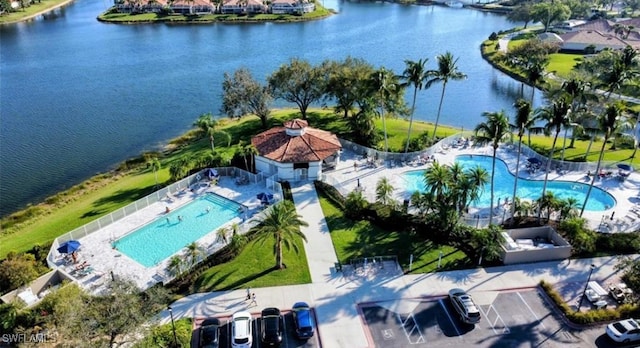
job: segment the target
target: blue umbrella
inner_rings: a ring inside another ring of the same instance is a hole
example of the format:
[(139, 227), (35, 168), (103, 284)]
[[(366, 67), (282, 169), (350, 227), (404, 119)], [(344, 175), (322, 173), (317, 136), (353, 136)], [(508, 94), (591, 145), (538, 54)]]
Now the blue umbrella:
[(57, 251), (61, 253), (65, 253), (67, 254), (72, 253), (78, 250), (80, 246), (81, 245), (79, 241), (75, 240), (71, 240), (63, 243), (58, 247)]
[(630, 166), (630, 165), (622, 163), (618, 164), (617, 163), (617, 167), (622, 170), (625, 171), (633, 171), (633, 167)]
[(257, 199), (261, 200), (261, 202), (269, 203), (273, 199), (274, 195), (266, 192), (262, 192), (256, 195)]

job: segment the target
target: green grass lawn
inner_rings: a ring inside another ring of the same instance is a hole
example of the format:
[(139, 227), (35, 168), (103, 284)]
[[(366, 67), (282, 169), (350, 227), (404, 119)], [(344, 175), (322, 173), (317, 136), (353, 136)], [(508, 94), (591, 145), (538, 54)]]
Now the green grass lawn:
[(17, 10), (19, 11), (4, 14), (0, 16), (0, 24), (6, 24), (16, 22), (23, 20), (28, 17), (47, 10), (51, 9), (67, 0), (42, 0), (22, 9)]
[[(440, 270), (448, 270), (468, 268), (473, 266), (464, 253), (448, 246), (436, 245), (429, 241), (424, 241), (416, 237), (412, 237), (408, 232), (399, 231), (387, 231), (376, 226), (367, 221), (353, 221), (344, 217), (343, 212), (325, 197), (320, 194), (320, 203), (328, 225), (335, 250), (340, 262), (346, 263), (353, 259), (376, 256), (397, 256), (401, 266), (405, 271), (409, 270), (410, 254), (414, 255), (411, 273), (425, 273)], [(442, 252), (441, 269), (437, 268), (440, 252)]]
[(99, 15), (97, 18), (103, 21), (116, 23), (163, 22), (194, 23), (221, 22), (268, 22), (272, 21), (285, 22), (296, 22), (322, 18), (329, 16), (331, 12), (319, 4), (316, 4), (316, 10), (312, 12), (301, 15), (271, 14), (242, 15), (230, 14), (212, 14), (190, 15), (173, 14), (169, 15), (157, 13), (151, 13), (133, 14), (112, 12), (111, 9), (104, 13)]
[[(41, 210), (26, 222), (10, 228), (4, 228), (0, 233), (0, 259), (4, 259), (9, 251), (23, 252), (30, 249), (36, 244), (46, 245), (58, 236), (107, 214), (153, 192), (155, 184), (153, 173), (149, 169), (141, 168), (122, 173), (102, 175), (78, 185), (64, 193), (54, 196), (61, 202), (56, 204), (43, 204)], [(252, 136), (262, 130), (259, 118), (250, 116), (237, 120), (222, 119), (220, 129), (229, 133), (234, 144), (241, 140), (248, 142)], [(342, 116), (333, 114), (330, 110), (314, 109), (309, 111), (308, 121), (313, 126), (340, 134), (348, 133), (346, 122)], [(201, 139), (161, 158), (162, 168), (158, 173), (158, 181), (162, 184), (168, 182), (170, 164), (181, 156), (200, 151), (208, 151), (209, 147), (208, 139)], [(401, 151), (408, 127), (408, 121), (400, 119), (389, 119), (387, 123), (390, 148), (397, 151)], [(279, 126), (285, 120), (300, 116), (298, 111), (292, 109), (274, 110), (269, 126)], [(565, 160), (573, 160), (584, 155), (589, 141), (577, 141), (575, 148), (566, 150)], [(630, 157), (632, 149), (605, 151), (605, 161), (624, 161)], [(424, 131), (432, 131), (433, 124), (415, 121), (412, 135), (416, 137)], [(534, 136), (532, 141), (548, 151), (552, 141), (552, 137)], [(443, 137), (457, 133), (462, 129), (443, 126), (439, 126), (438, 135)], [(587, 160), (592, 161), (597, 160), (601, 142), (594, 142)], [(216, 147), (222, 150), (227, 142), (221, 137), (216, 137)], [(560, 158), (562, 152), (557, 150), (553, 157)], [(381, 132), (381, 120), (376, 120), (376, 124)], [(558, 139), (558, 147), (562, 147), (562, 138)]]
[(570, 78), (570, 74), (573, 69), (573, 67), (577, 64), (583, 59), (583, 55), (579, 54), (554, 53), (549, 56), (550, 57), (549, 64), (546, 69), (548, 72), (552, 72), (556, 75), (565, 79)]
[(240, 254), (232, 261), (209, 268), (198, 277), (193, 285), (193, 292), (202, 292), (238, 289), (244, 287), (264, 287), (280, 285), (288, 285), (310, 283), (311, 279), (308, 267), (303, 241), (299, 239), (294, 243), (298, 245), (299, 253), (295, 253), (293, 248), (289, 251), (283, 248), (283, 261), (287, 269), (279, 270), (274, 269), (275, 259), (272, 240), (266, 241), (263, 245), (259, 242), (250, 242)]

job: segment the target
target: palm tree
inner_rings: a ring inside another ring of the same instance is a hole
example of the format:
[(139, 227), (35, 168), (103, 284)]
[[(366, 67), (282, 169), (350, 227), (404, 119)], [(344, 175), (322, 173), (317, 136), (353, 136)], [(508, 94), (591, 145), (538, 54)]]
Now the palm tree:
[(426, 69), (427, 58), (416, 61), (405, 60), (406, 67), (402, 76), (404, 79), (406, 85), (412, 85), (414, 88), (411, 111), (406, 145), (405, 146), (405, 153), (408, 152), (411, 136), (413, 119), (415, 110), (415, 106), (417, 91), (422, 89), (429, 76)]
[(545, 68), (548, 64), (548, 58), (542, 59), (539, 57), (534, 57), (529, 63), (528, 61), (527, 67), (524, 72), (526, 77), (527, 82), (531, 85), (532, 89), (531, 96), (531, 100), (532, 106), (534, 102), (535, 90), (537, 85), (544, 82), (544, 72)]
[(451, 182), (451, 174), (447, 166), (438, 163), (440, 162), (434, 161), (431, 167), (426, 169), (424, 175), (424, 180), (425, 184), (429, 190), (427, 193), (436, 201), (440, 202), (444, 202), (444, 196), (446, 192), (448, 184)]
[[(249, 171), (253, 172), (254, 155), (258, 155), (258, 151), (256, 147), (252, 144), (251, 143), (245, 144), (244, 142), (240, 142), (238, 151), (239, 153), (243, 158), (245, 166), (245, 168)], [(248, 165), (247, 158), (248, 156), (251, 160), (250, 162), (251, 164), (251, 169)]]
[(216, 233), (217, 239), (223, 241), (225, 245), (228, 244), (227, 236), (228, 234), (228, 230), (230, 230), (226, 227), (222, 228), (220, 228)]
[[(569, 104), (563, 96), (551, 102), (551, 105), (537, 110), (537, 117), (543, 120), (547, 120), (544, 126), (545, 130), (545, 134), (549, 134), (554, 130), (554, 137), (550, 153), (548, 157), (545, 172), (545, 176), (541, 198), (545, 196), (549, 174), (557, 139), (562, 127), (566, 127), (569, 123), (571, 109)], [(541, 218), (541, 208), (539, 205), (537, 217), (539, 222)]]
[(169, 263), (167, 267), (168, 272), (173, 276), (179, 276), (183, 271), (184, 266), (184, 262), (183, 258), (179, 255), (174, 255), (169, 259)]
[(620, 58), (613, 60), (611, 68), (604, 72), (602, 80), (604, 81), (599, 86), (606, 88), (607, 95), (606, 100), (608, 101), (614, 92), (620, 89), (636, 75), (638, 74), (633, 71), (634, 70), (630, 70)]
[(445, 54), (437, 56), (438, 70), (432, 70), (427, 73), (431, 77), (427, 82), (425, 86), (427, 88), (431, 87), (432, 84), (442, 82), (442, 90), (437, 113), (436, 121), (432, 137), (432, 144), (435, 139), (437, 129), (441, 112), (441, 109), (447, 84), (451, 80), (461, 80), (466, 79), (467, 75), (459, 71), (456, 64), (458, 59), (454, 59), (453, 55), (449, 52), (446, 52)]
[(388, 152), (388, 140), (386, 124), (385, 117), (385, 101), (391, 94), (395, 93), (396, 87), (397, 87), (391, 80), (393, 73), (387, 69), (382, 66), (378, 71), (374, 72), (372, 78), (373, 87), (379, 94), (380, 116), (382, 120), (384, 136), (384, 152)]
[(204, 250), (202, 248), (198, 243), (194, 241), (186, 246), (187, 251), (187, 255), (190, 261), (190, 264), (193, 265), (198, 262), (198, 259), (204, 254)]
[[(515, 176), (512, 200), (512, 202), (515, 202), (517, 195), (517, 187), (519, 176), (520, 156), (521, 152), (522, 140), (525, 131), (535, 123), (535, 119), (532, 115), (532, 107), (530, 102), (524, 99), (518, 99), (515, 104), (516, 109), (515, 122), (510, 128), (517, 130), (518, 140), (517, 158)], [(514, 217), (515, 213), (516, 205), (512, 203), (511, 208), (511, 216)], [(511, 223), (515, 222), (512, 218)]]
[(263, 244), (267, 240), (274, 240), (273, 249), (276, 257), (275, 264), (276, 269), (283, 269), (282, 252), (283, 244), (289, 251), (292, 247), (297, 254), (299, 249), (295, 239), (300, 238), (306, 242), (306, 237), (300, 230), (300, 226), (309, 226), (306, 222), (302, 220), (300, 215), (298, 215), (293, 203), (287, 200), (283, 200), (275, 204), (266, 216), (258, 220), (259, 225), (256, 228), (256, 240), (261, 240)]
[(576, 197), (569, 197), (565, 199), (559, 199), (558, 202), (559, 215), (561, 221), (571, 218), (577, 217), (578, 213), (579, 203)]
[(161, 164), (157, 157), (156, 156), (152, 156), (147, 158), (147, 166), (150, 167), (154, 174), (155, 183), (155, 187), (153, 188), (158, 188), (158, 184), (157, 171), (161, 169)]
[(201, 133), (209, 137), (210, 142), (211, 146), (212, 152), (215, 151), (214, 144), (214, 136), (218, 122), (213, 117), (210, 112), (202, 115), (194, 122), (194, 126), (199, 128)]
[(594, 184), (600, 170), (601, 165), (607, 141), (613, 136), (615, 131), (620, 128), (620, 124), (626, 121), (622, 117), (622, 112), (623, 108), (621, 104), (617, 103), (607, 105), (605, 112), (597, 119), (604, 134), (604, 137), (597, 164), (596, 170), (593, 176), (583, 204), (579, 216), (582, 217), (592, 190)]
[(491, 181), (490, 215), (489, 221), (489, 225), (492, 225), (494, 196), (494, 183), (495, 173), (496, 153), (500, 142), (504, 139), (509, 136), (509, 127), (508, 118), (503, 110), (499, 112), (484, 112), (483, 116), (488, 120), (477, 125), (474, 130), (477, 142), (482, 143), (491, 143), (493, 150)]
[(394, 189), (392, 185), (386, 177), (382, 177), (377, 183), (376, 188), (376, 200), (380, 203), (384, 205), (393, 204), (393, 197), (392, 197)]

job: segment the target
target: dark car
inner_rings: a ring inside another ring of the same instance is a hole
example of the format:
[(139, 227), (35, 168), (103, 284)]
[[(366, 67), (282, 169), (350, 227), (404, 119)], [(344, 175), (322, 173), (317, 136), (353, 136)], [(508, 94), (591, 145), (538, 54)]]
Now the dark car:
[(202, 323), (200, 327), (199, 336), (199, 348), (219, 348), (219, 333), (220, 321), (216, 318), (206, 318)]
[(307, 339), (313, 337), (314, 333), (314, 326), (312, 314), (310, 308), (308, 304), (304, 302), (298, 302), (293, 305), (292, 309), (294, 321), (297, 337), (300, 339)]
[(283, 318), (278, 308), (269, 307), (262, 310), (261, 317), (261, 340), (264, 345), (276, 347), (279, 346), (282, 341), (283, 331)]

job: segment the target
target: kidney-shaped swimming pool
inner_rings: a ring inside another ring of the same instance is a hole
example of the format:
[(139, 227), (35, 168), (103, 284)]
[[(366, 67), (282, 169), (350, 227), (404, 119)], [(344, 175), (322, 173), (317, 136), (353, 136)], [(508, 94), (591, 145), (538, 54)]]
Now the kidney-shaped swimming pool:
[[(553, 192), (554, 196), (561, 199), (572, 197), (577, 198), (580, 208), (584, 201), (589, 185), (583, 183), (567, 181), (547, 181), (547, 191)], [(510, 173), (505, 163), (497, 158), (495, 171), (494, 190), (495, 200), (500, 199), (504, 202), (506, 198), (512, 199), (515, 176)], [(591, 193), (585, 211), (603, 211), (614, 207), (616, 203), (614, 196), (599, 188), (594, 187)], [(524, 199), (536, 200), (541, 197), (544, 180), (532, 180), (520, 178), (518, 181), (517, 196)], [(464, 169), (469, 169), (480, 165), (491, 175), (492, 156), (472, 155), (462, 155), (456, 157), (456, 162), (462, 165)], [(425, 192), (427, 187), (424, 181), (424, 170), (404, 172), (405, 189), (410, 192), (418, 191)], [(490, 200), (491, 188), (489, 182), (484, 188), (478, 200), (472, 203), (473, 206), (481, 208), (490, 206)]]

